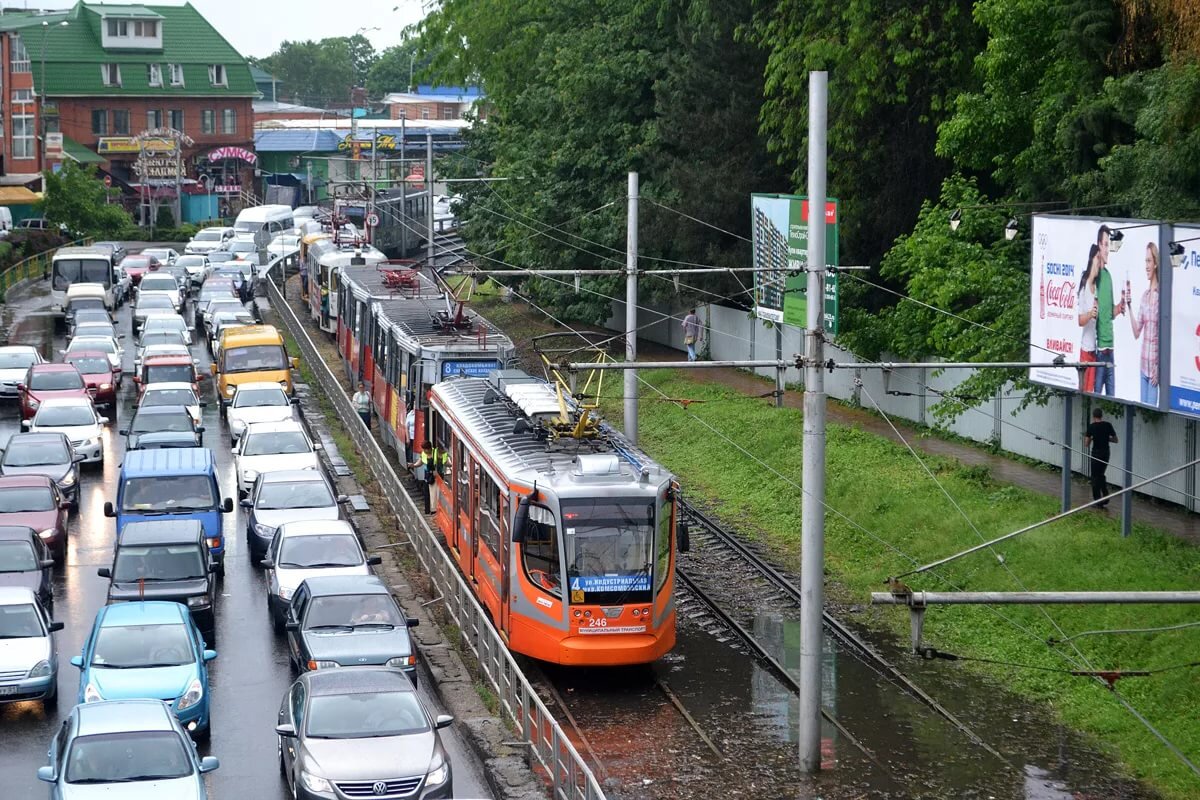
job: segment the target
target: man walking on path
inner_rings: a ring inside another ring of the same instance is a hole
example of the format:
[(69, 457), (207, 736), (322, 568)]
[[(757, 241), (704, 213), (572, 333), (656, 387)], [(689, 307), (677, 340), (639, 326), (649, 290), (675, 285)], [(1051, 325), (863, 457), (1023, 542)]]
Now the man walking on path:
[(697, 360), (696, 347), (699, 340), (700, 332), (700, 323), (695, 308), (692, 308), (683, 320), (681, 324), (684, 334), (684, 342), (687, 348), (688, 358), (689, 363)]
[(352, 402), (356, 410), (366, 427), (370, 430), (371, 416), (371, 398), (369, 393), (365, 389), (365, 384), (360, 380), (357, 385), (357, 391), (352, 397)]
[[(1093, 420), (1086, 430), (1084, 440), (1086, 446), (1091, 446), (1091, 483), (1093, 500), (1098, 500), (1107, 495), (1106, 471), (1110, 457), (1110, 443), (1118, 443), (1118, 437), (1111, 423), (1103, 419), (1101, 408), (1095, 408), (1092, 413)], [(1103, 508), (1107, 506), (1109, 501), (1105, 500), (1096, 507)]]

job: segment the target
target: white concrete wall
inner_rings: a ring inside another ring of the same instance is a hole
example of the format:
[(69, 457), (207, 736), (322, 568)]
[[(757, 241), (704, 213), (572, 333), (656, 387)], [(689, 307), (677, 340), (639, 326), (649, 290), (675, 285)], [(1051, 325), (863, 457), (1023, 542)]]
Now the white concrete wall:
[[(956, 434), (984, 444), (998, 440), (1002, 450), (1058, 466), (1062, 462), (1063, 399), (1053, 398), (1044, 406), (1030, 406), (1018, 412), (1022, 395), (1008, 386), (995, 397), (984, 398), (947, 427)], [(970, 370), (947, 370), (938, 375), (932, 370), (894, 370), (889, 376), (880, 370), (837, 370), (825, 376), (828, 395), (846, 401), (856, 400), (856, 380), (860, 380), (864, 390), (857, 399), (863, 407), (874, 410), (867, 392), (886, 414), (917, 424), (934, 425), (931, 407), (941, 398), (935, 391), (951, 392), (970, 375)], [(1157, 415), (1148, 422), (1148, 415), (1134, 411), (1134, 480), (1151, 477), (1200, 456), (1197, 440), (1199, 424), (1174, 415)], [(707, 326), (702, 344), (711, 360), (773, 359), (776, 355), (776, 330), (743, 310), (711, 304), (696, 307), (698, 315)], [(641, 310), (639, 338), (683, 351), (684, 347), (680, 323), (688, 307), (653, 307), (657, 313)], [(1193, 469), (1144, 487), (1140, 492), (1200, 512), (1200, 470)], [(1072, 469), (1080, 474), (1087, 470), (1081, 435), (1091, 413), (1087, 398), (1076, 398), (1073, 404)], [(1110, 482), (1119, 483), (1124, 465), (1124, 419), (1110, 419), (1123, 442), (1115, 446), (1109, 472)], [(782, 333), (782, 356), (788, 361), (803, 350), (800, 330), (784, 326)], [(606, 326), (613, 330), (624, 330), (624, 304), (616, 302)], [(842, 363), (856, 360), (850, 354), (834, 346), (826, 348), (827, 355)], [(785, 379), (790, 387), (802, 384), (801, 372), (789, 367)], [(765, 377), (774, 378), (774, 369), (758, 370)], [(656, 315), (659, 321), (647, 324)]]

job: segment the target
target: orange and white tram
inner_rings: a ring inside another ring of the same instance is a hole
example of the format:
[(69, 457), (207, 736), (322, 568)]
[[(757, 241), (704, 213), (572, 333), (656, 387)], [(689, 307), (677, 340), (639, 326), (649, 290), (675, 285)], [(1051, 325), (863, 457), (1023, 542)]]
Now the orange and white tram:
[[(673, 600), (678, 486), (673, 476), (617, 433), (575, 406), (555, 386), (516, 370), (495, 370), (487, 378), (461, 377), (431, 387), (429, 415), (434, 447), (450, 456), (434, 480), (436, 526), (512, 651), (553, 663), (586, 666), (630, 665), (652, 662), (668, 652), (675, 643), (676, 612)], [(686, 550), (686, 531), (679, 533)]]

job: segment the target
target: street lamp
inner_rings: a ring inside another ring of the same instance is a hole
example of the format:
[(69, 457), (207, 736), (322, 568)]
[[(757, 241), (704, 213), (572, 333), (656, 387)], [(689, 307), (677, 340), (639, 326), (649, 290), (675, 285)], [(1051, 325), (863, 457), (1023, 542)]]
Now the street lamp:
[(1184, 242), (1199, 241), (1200, 237), (1193, 237), (1189, 238), (1168, 242), (1168, 251), (1172, 267), (1177, 268), (1182, 265), (1185, 253)]
[[(43, 34), (41, 44), (40, 64), (41, 86), (37, 94), (38, 98), (38, 117), (41, 130), (41, 157), (40, 162), (43, 169), (45, 168), (46, 154), (45, 140), (46, 130), (46, 123), (44, 113), (44, 101), (46, 77), (45, 72), (45, 51), (47, 36), (50, 25), (49, 21), (43, 19), (42, 24)], [(64, 19), (58, 23), (60, 27), (67, 27), (70, 23)]]

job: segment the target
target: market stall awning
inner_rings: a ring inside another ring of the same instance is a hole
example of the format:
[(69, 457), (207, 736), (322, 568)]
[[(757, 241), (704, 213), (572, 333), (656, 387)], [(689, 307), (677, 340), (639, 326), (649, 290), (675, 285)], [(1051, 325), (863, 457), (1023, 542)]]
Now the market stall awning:
[(0, 205), (4, 206), (13, 205), (20, 205), (31, 204), (39, 200), (39, 196), (24, 186), (0, 186)]
[(90, 149), (68, 137), (63, 136), (63, 148), (64, 154), (80, 164), (97, 164), (104, 163), (105, 159)]

